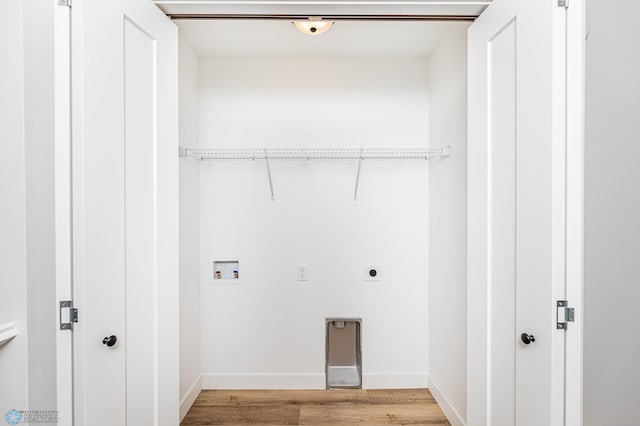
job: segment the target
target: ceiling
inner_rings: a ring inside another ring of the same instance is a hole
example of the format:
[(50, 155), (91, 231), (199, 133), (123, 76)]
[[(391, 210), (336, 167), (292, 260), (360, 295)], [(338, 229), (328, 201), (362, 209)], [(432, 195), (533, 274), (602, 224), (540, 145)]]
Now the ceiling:
[(427, 56), (437, 44), (445, 32), (456, 28), (462, 31), (468, 27), (469, 23), (398, 21), (337, 21), (329, 31), (319, 35), (307, 35), (299, 32), (289, 20), (176, 20), (181, 36), (185, 38), (198, 54), (203, 57), (216, 56), (264, 56), (277, 57), (302, 56)]

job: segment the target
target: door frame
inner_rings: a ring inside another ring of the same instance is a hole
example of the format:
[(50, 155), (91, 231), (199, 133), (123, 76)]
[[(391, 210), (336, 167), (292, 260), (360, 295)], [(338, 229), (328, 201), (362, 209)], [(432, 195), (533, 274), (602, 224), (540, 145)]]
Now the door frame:
[[(55, 269), (55, 294), (56, 304), (63, 300), (73, 300), (72, 257), (72, 180), (71, 147), (72, 143), (71, 128), (72, 124), (71, 79), (71, 10), (68, 6), (54, 5), (54, 30), (53, 52), (54, 60), (54, 120), (55, 124), (54, 145), (54, 197)], [(73, 332), (69, 330), (60, 330), (60, 322), (59, 309), (57, 305), (55, 310), (56, 338), (56, 391), (58, 423), (61, 426), (70, 426), (74, 424), (73, 402), (74, 398), (73, 379)]]
[[(575, 309), (575, 323), (570, 324), (566, 333), (565, 396), (565, 425), (582, 424), (582, 417), (583, 263), (583, 196), (584, 118), (585, 5), (583, 0), (574, 0), (567, 9), (567, 50), (566, 113), (567, 117), (566, 138), (566, 297)], [(56, 297), (57, 301), (73, 299), (72, 265), (73, 233), (72, 205), (78, 201), (72, 199), (72, 188), (76, 183), (73, 178), (72, 168), (77, 171), (77, 165), (72, 164), (71, 158), (79, 155), (71, 150), (72, 134), (79, 138), (81, 132), (76, 123), (72, 133), (71, 115), (81, 114), (81, 98), (77, 89), (72, 92), (71, 45), (78, 42), (71, 37), (71, 7), (61, 6), (55, 9), (55, 120), (56, 124), (55, 145), (55, 238), (56, 260)], [(74, 396), (73, 379), (72, 332), (58, 329), (59, 319), (56, 308), (57, 396), (57, 406), (60, 425), (73, 425)], [(73, 87), (82, 87), (80, 76), (74, 74)], [(486, 371), (474, 371), (468, 368), (467, 379), (473, 375), (486, 374)], [(79, 28), (74, 28), (74, 36), (78, 37)], [(468, 334), (468, 345), (475, 344)], [(468, 402), (474, 396), (467, 393)]]
[(566, 190), (566, 296), (569, 303), (575, 310), (575, 322), (570, 324), (566, 332), (565, 381), (565, 425), (581, 425), (583, 413), (583, 331), (584, 327), (583, 296), (584, 281), (583, 277), (584, 265), (584, 158), (585, 114), (585, 49), (586, 23), (585, 0), (574, 0), (567, 9), (567, 80), (566, 84), (567, 102), (567, 120), (566, 135), (567, 139)]

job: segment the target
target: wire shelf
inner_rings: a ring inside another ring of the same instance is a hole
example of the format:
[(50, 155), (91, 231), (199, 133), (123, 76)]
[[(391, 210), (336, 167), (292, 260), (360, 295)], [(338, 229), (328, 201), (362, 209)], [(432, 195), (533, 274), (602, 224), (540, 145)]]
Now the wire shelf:
[(451, 146), (446, 146), (438, 149), (420, 148), (315, 148), (278, 148), (272, 149), (250, 148), (189, 149), (179, 148), (179, 157), (191, 157), (203, 160), (265, 160), (271, 199), (275, 200), (274, 188), (269, 160), (305, 160), (328, 159), (358, 159), (358, 164), (354, 194), (354, 200), (358, 200), (358, 193), (362, 162), (367, 159), (427, 159), (441, 157), (450, 157)]
[(275, 160), (286, 159), (301, 159), (305, 160), (320, 159), (427, 159), (435, 157), (446, 157), (450, 155), (450, 146), (435, 149), (421, 148), (405, 148), (401, 149), (389, 148), (277, 148), (268, 149), (250, 148), (191, 149), (180, 148), (180, 157), (192, 157), (204, 160), (228, 159), (247, 160), (271, 159)]

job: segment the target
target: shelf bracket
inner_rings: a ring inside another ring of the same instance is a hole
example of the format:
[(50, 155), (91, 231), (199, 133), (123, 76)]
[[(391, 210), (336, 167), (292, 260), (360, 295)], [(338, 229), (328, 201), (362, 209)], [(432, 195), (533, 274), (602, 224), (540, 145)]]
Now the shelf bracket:
[(0, 346), (2, 346), (7, 343), (11, 340), (17, 335), (17, 331), (13, 323), (8, 323), (6, 324), (0, 325)]
[(355, 185), (354, 194), (354, 201), (357, 201), (358, 199), (359, 180), (360, 178), (361, 167), (363, 160), (362, 149), (361, 151), (361, 155), (359, 159)]
[(264, 151), (266, 167), (267, 168), (268, 180), (270, 189), (271, 197), (271, 201), (274, 201), (275, 199), (273, 187), (271, 172), (270, 168), (269, 159), (267, 154), (267, 150)]

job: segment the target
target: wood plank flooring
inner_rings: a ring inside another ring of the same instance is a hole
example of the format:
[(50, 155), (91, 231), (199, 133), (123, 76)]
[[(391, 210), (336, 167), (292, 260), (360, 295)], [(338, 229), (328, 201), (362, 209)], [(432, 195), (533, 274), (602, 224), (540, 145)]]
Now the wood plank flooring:
[(450, 425), (428, 389), (404, 389), (402, 390), (272, 390), (202, 391), (182, 422), (182, 426), (197, 425), (333, 425), (364, 425), (368, 426), (387, 425)]

